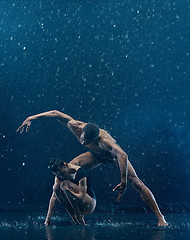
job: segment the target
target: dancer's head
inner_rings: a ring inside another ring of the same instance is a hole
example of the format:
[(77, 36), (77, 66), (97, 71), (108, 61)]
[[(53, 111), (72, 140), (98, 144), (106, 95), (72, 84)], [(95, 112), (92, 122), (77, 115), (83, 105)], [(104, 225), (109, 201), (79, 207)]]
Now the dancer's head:
[(62, 160), (58, 158), (51, 158), (49, 162), (48, 168), (56, 175), (58, 176), (62, 176), (66, 173), (68, 172), (68, 164)]
[(98, 125), (97, 125), (94, 123), (89, 123), (83, 128), (82, 133), (80, 139), (82, 144), (85, 145), (86, 145), (98, 139), (99, 135), (99, 129)]

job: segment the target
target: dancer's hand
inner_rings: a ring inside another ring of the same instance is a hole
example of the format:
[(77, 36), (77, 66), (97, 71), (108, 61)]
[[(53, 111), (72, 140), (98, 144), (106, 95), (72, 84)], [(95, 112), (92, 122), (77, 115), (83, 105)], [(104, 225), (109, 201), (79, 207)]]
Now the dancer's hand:
[(31, 117), (28, 117), (17, 130), (17, 133), (19, 130), (21, 135), (24, 131), (25, 126), (26, 128), (26, 132), (30, 131), (29, 130), (29, 128), (31, 124), (31, 119), (32, 121)]
[(120, 201), (120, 199), (121, 199), (126, 188), (126, 183), (124, 182), (122, 182), (118, 184), (113, 190), (114, 191), (119, 190), (119, 195), (117, 199), (116, 200), (116, 201)]

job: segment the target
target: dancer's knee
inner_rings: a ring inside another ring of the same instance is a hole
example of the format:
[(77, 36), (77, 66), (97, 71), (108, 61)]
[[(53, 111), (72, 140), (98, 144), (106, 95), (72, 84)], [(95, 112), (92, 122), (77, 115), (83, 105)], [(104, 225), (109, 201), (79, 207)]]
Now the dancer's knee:
[(142, 191), (144, 186), (143, 182), (136, 176), (132, 176), (134, 177), (129, 177), (129, 180), (132, 186), (138, 191)]

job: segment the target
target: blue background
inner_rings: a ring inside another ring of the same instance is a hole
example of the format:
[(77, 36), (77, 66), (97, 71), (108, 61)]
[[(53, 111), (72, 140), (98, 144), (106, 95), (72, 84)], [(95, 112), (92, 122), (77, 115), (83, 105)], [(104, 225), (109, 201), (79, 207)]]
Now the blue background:
[[(190, 186), (189, 182), (190, 132), (190, 95), (190, 0), (157, 1), (123, 0), (83, 1), (79, 0), (33, 1), (0, 1), (0, 117), (0, 209), (16, 208), (34, 204), (38, 207), (48, 204), (54, 177), (47, 168), (47, 164), (50, 157), (61, 157), (67, 162), (85, 150), (69, 130), (55, 120), (51, 119), (35, 120), (32, 124), (29, 133), (20, 135), (15, 131), (26, 117), (45, 111), (56, 109), (64, 112), (78, 120), (95, 122), (102, 128), (106, 129), (126, 152), (138, 175), (153, 192), (159, 203), (188, 202)], [(90, 173), (99, 204), (107, 205), (111, 203), (115, 204), (116, 194), (112, 192), (112, 188), (119, 182), (120, 178), (119, 170), (107, 165), (94, 169)], [(129, 186), (121, 204), (142, 204), (139, 196)]]

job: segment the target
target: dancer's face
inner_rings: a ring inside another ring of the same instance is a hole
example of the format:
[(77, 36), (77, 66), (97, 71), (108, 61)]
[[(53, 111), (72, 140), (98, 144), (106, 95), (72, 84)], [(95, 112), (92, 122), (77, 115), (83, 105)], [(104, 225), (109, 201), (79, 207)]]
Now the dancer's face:
[(55, 175), (60, 177), (67, 178), (70, 176), (69, 170), (67, 166), (63, 166), (65, 167), (60, 168), (55, 172), (53, 172)]

